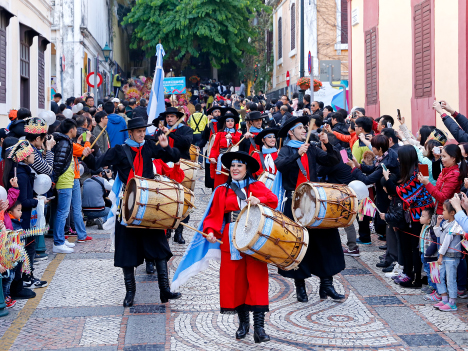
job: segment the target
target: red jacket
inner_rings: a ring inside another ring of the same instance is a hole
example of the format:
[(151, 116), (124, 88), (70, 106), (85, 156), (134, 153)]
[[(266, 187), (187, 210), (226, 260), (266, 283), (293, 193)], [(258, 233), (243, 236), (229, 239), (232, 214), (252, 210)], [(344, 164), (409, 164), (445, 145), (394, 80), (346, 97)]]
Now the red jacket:
[(430, 183), (428, 183), (425, 187), (438, 203), (437, 210), (437, 214), (442, 214), (443, 210), (443, 205), (444, 201), (453, 197), (455, 193), (460, 191), (462, 182), (459, 179), (460, 174), (458, 165), (456, 164), (448, 168), (444, 168), (438, 178), (435, 186)]
[(164, 162), (160, 159), (155, 159), (154, 158), (153, 163), (156, 169), (156, 173), (162, 175), (169, 177), (169, 178), (174, 180), (179, 183), (181, 183), (184, 179), (185, 175), (183, 170), (181, 169), (179, 164), (174, 164), (174, 167), (170, 167)]

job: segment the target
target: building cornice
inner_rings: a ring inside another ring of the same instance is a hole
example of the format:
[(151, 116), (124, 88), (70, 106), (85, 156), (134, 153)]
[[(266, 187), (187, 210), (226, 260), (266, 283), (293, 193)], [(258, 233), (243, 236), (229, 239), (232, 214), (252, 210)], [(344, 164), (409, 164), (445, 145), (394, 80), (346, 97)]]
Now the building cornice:
[[(20, 0), (21, 2), (37, 15), (37, 17), (41, 19), (46, 25), (50, 27), (52, 24), (51, 20), (47, 17), (35, 6), (28, 0)], [(48, 8), (50, 7), (49, 13), (52, 8), (48, 4)], [(41, 0), (41, 2), (45, 2), (45, 0)], [(41, 34), (45, 35), (42, 33), (41, 33)]]

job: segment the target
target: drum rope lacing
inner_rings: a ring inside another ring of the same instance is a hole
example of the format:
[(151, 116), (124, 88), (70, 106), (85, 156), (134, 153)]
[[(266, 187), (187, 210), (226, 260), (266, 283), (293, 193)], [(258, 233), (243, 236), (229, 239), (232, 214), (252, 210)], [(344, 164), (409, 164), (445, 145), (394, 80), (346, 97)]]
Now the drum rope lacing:
[[(351, 194), (342, 199), (338, 200), (317, 199), (319, 200), (321, 206), (325, 207), (322, 203), (333, 204), (339, 206), (343, 211), (348, 212), (348, 216), (353, 215), (357, 213), (357, 211), (353, 211), (344, 206), (342, 203), (351, 198), (355, 198), (356, 196)], [(346, 217), (347, 216), (343, 214), (341, 216), (333, 218), (321, 217), (317, 217), (317, 221), (318, 220), (339, 221), (338, 220)]]

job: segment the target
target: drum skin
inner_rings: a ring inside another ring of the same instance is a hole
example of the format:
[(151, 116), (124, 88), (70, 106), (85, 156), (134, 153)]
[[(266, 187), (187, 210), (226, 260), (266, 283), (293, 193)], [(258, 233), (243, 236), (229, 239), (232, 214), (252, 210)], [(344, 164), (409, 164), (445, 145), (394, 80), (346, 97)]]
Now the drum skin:
[(184, 179), (181, 184), (188, 189), (189, 189), (194, 192), (195, 188), (195, 183), (197, 174), (197, 170), (201, 168), (201, 166), (197, 163), (181, 159), (180, 162), (180, 167), (184, 172)]
[(250, 211), (260, 211), (260, 220), (251, 221), (250, 217), (248, 224), (249, 232), (254, 234), (247, 244), (243, 246), (237, 246), (241, 243), (240, 238), (243, 233), (247, 214), (248, 206), (245, 206), (239, 215), (236, 221), (233, 233), (233, 242), (235, 247), (243, 253), (263, 262), (270, 263), (284, 270), (289, 270), (296, 269), (304, 257), (308, 246), (309, 238), (307, 229), (297, 224), (280, 212), (260, 204), (256, 206), (252, 206)]
[(296, 222), (310, 229), (325, 228), (343, 228), (352, 225), (356, 217), (358, 208), (358, 200), (354, 190), (345, 185), (324, 183), (318, 183), (306, 182), (299, 185), (293, 194), (291, 207), (294, 218)]
[(162, 180), (134, 177), (128, 183), (125, 190), (124, 199), (122, 206), (122, 216), (126, 224), (132, 227), (137, 226), (142, 228), (165, 229), (177, 228), (183, 216), (185, 197), (183, 185), (171, 180)]
[(189, 151), (190, 153), (190, 158), (192, 162), (196, 162), (197, 160), (198, 155), (199, 151), (199, 147), (197, 146), (192, 144)]
[(270, 190), (272, 190), (276, 175), (266, 171), (265, 171), (259, 176), (258, 181), (259, 181), (265, 184), (266, 187)]

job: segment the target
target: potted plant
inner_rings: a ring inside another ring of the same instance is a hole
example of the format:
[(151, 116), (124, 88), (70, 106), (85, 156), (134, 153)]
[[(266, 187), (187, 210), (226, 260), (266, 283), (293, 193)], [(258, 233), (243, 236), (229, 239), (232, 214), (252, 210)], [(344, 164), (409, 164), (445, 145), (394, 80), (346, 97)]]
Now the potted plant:
[(191, 82), (195, 84), (199, 82), (200, 78), (199, 77), (195, 75), (196, 76), (191, 76), (189, 79)]
[(299, 86), (301, 90), (306, 90), (310, 88), (310, 78), (306, 77), (301, 77), (297, 82), (297, 86)]
[(320, 90), (322, 86), (322, 82), (316, 79), (314, 79), (314, 92), (316, 92)]

